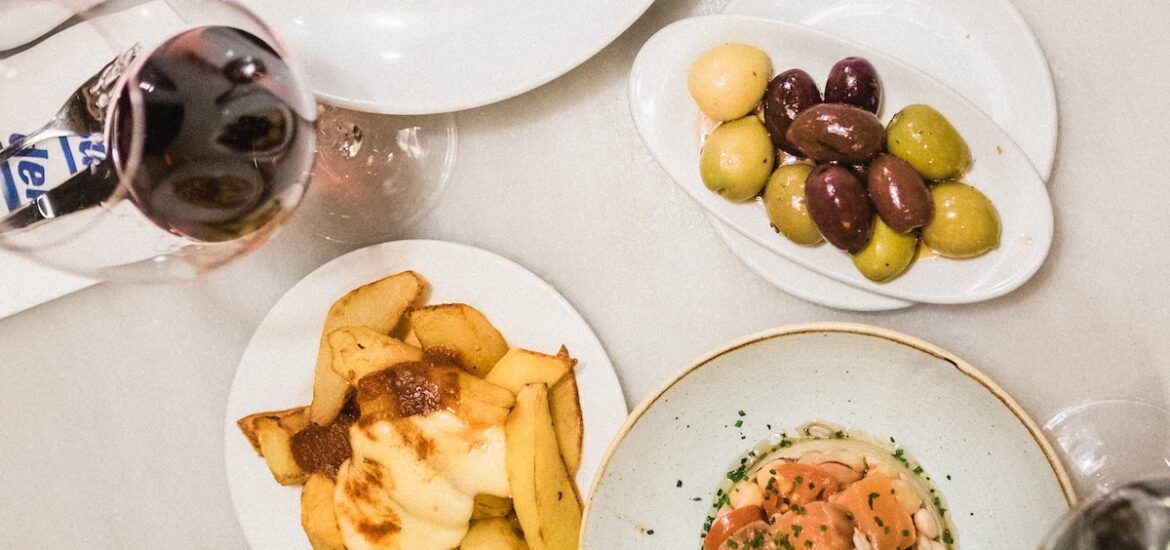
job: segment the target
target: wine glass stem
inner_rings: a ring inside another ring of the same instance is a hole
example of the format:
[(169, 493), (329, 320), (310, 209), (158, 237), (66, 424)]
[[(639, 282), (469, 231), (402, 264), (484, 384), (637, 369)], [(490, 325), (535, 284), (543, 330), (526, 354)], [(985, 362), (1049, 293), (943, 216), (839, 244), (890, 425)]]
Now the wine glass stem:
[(0, 165), (28, 150), (43, 142), (61, 137), (74, 135), (74, 133), (59, 128), (54, 119), (54, 121), (23, 137), (12, 142), (6, 147), (0, 150)]

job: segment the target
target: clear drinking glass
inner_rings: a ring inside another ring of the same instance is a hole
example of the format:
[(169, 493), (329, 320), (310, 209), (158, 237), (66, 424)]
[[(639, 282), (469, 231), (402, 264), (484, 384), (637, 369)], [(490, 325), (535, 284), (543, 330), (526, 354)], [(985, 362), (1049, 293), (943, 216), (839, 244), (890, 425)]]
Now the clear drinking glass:
[(1170, 476), (1170, 411), (1156, 404), (1129, 399), (1102, 399), (1068, 407), (1048, 420), (1043, 428), (1050, 440), (1062, 450), (1078, 493), (1083, 498), (1090, 498), (1107, 493), (1133, 480), (1157, 476)]
[(263, 244), (304, 198), (316, 151), (316, 104), (291, 56), (265, 24), (231, 0), (92, 1), (88, 0), (13, 0), (0, 4), (0, 123), (0, 245), (52, 266), (98, 278), (121, 280), (168, 280), (189, 278), (223, 265)]

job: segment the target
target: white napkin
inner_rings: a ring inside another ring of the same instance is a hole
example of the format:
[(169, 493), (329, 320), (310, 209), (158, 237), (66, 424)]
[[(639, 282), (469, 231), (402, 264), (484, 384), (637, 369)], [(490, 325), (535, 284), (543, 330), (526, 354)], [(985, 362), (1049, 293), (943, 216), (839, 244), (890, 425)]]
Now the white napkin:
[[(51, 118), (75, 89), (117, 54), (92, 24), (82, 22), (46, 39), (36, 47), (0, 60), (4, 104), (0, 112), (0, 145), (7, 145), (15, 133), (27, 133), (41, 126)], [(69, 174), (83, 168), (89, 151), (95, 144), (79, 137), (64, 141), (50, 140), (37, 146), (37, 151), (11, 160), (0, 168), (0, 215), (11, 201), (27, 202), (28, 193), (50, 183), (58, 183)], [(11, 252), (0, 250), (0, 319), (94, 284), (95, 280), (65, 273), (39, 264)], [(42, 35), (66, 19), (71, 12), (58, 4), (41, 0), (4, 0), (0, 5), (0, 50), (19, 46)], [(127, 25), (141, 25), (144, 17), (152, 19), (151, 38), (160, 40), (177, 30), (181, 22), (165, 2), (155, 1), (131, 8), (134, 12), (115, 12), (101, 27), (117, 30), (119, 17), (127, 18)], [(91, 0), (68, 0), (80, 8)]]

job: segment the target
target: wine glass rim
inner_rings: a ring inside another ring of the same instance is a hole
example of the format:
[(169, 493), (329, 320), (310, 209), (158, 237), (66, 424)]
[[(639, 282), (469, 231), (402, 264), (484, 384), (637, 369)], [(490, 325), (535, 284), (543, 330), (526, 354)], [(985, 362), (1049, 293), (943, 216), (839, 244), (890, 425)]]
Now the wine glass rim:
[(1094, 406), (1113, 404), (1135, 405), (1147, 408), (1161, 413), (1170, 419), (1170, 408), (1156, 403), (1140, 399), (1120, 398), (1108, 398), (1106, 399), (1089, 400), (1066, 407), (1058, 412), (1046, 421), (1043, 427), (1046, 431), (1051, 431), (1053, 427), (1062, 422), (1070, 416)]

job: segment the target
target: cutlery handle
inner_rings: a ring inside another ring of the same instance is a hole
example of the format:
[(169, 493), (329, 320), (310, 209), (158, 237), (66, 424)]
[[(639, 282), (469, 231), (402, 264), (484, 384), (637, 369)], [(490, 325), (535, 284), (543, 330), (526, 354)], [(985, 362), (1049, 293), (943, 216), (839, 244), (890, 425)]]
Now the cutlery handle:
[(92, 168), (81, 170), (56, 187), (0, 218), (0, 238), (15, 233), (39, 223), (99, 205), (113, 194), (119, 182), (115, 171), (110, 165), (110, 160)]

